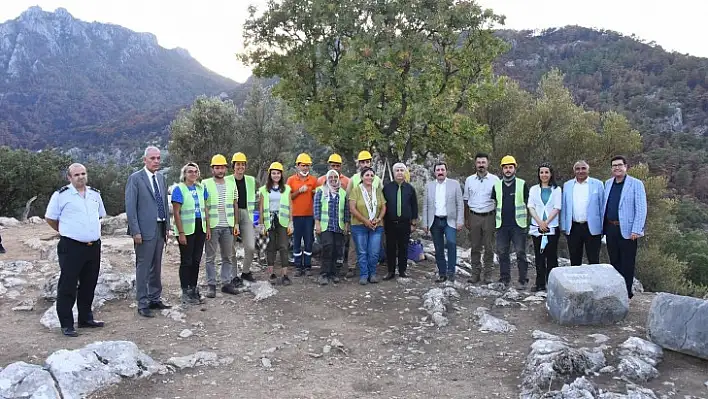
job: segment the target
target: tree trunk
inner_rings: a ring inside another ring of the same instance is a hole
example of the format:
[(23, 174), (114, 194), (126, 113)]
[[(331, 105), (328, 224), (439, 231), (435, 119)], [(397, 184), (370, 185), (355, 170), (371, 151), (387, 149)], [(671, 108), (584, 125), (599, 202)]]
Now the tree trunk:
[(26, 202), (25, 209), (23, 212), (21, 219), (22, 223), (23, 222), (27, 221), (29, 213), (31, 208), (31, 204), (37, 199), (37, 196), (36, 195)]

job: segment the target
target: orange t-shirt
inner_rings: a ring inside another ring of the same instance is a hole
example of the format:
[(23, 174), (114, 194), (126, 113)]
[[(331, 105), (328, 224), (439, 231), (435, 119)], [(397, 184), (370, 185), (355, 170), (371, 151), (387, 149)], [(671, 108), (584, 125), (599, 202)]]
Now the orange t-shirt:
[(302, 186), (306, 185), (311, 189), (308, 192), (299, 194), (292, 200), (292, 207), (291, 211), (293, 216), (314, 216), (314, 200), (315, 190), (317, 186), (317, 178), (309, 174), (304, 180), (297, 174), (294, 175), (289, 177), (287, 183), (293, 192), (298, 191)]
[[(349, 178), (343, 175), (340, 175), (340, 183), (342, 188), (346, 190), (347, 190), (348, 185), (350, 180)], [(324, 185), (326, 180), (326, 175), (322, 175), (324, 176), (319, 177), (317, 181), (317, 185), (318, 187)]]

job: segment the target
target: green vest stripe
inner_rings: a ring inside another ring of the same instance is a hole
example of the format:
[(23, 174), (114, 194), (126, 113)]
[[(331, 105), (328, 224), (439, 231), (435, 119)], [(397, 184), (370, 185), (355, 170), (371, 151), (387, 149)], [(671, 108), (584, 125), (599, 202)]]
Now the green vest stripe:
[[(281, 193), (280, 204), (278, 211), (278, 217), (280, 225), (287, 228), (290, 221), (290, 196), (291, 190), (289, 186), (285, 184), (285, 190)], [(270, 206), (269, 195), (265, 185), (259, 188), (259, 194), (263, 202), (263, 214), (258, 217), (262, 220), (266, 230), (269, 230), (271, 226), (270, 213), (271, 213)]]
[[(516, 177), (515, 194), (515, 217), (517, 225), (522, 228), (526, 228), (528, 225), (528, 217), (526, 205), (524, 202), (524, 194), (525, 180)], [(494, 188), (496, 197), (496, 229), (500, 228), (502, 223), (502, 213), (503, 197), (502, 180), (498, 180), (495, 184)]]
[[(344, 230), (345, 225), (344, 220), (344, 214), (346, 199), (346, 191), (340, 187), (339, 191), (338, 212), (338, 223), (341, 230)], [(329, 225), (329, 198), (321, 198), (321, 216), (320, 222), (322, 231), (326, 231)], [(322, 188), (318, 187), (317, 191), (322, 192)]]
[[(357, 187), (361, 182), (361, 175), (360, 173), (356, 173), (351, 177), (350, 182), (347, 188), (352, 187)], [(373, 187), (381, 187), (381, 180), (379, 176), (375, 175), (372, 184)]]
[[(253, 222), (254, 212), (258, 204), (256, 200), (256, 181), (254, 177), (248, 175), (244, 175), (246, 188), (246, 198), (247, 210), (252, 224)], [(235, 177), (232, 173), (232, 175), (226, 177), (225, 179), (233, 181), (235, 185)]]
[[(191, 193), (188, 188), (184, 183), (180, 183), (177, 187), (177, 189), (181, 190), (183, 201), (180, 208), (180, 216), (182, 223), (182, 227), (185, 235), (192, 235), (195, 231), (195, 211), (196, 205)], [(206, 231), (206, 210), (204, 198), (204, 187), (199, 184), (195, 185), (199, 199), (201, 215), (202, 231)], [(180, 234), (179, 233), (176, 223), (173, 223), (173, 228), (176, 235)]]
[[(208, 214), (210, 227), (214, 227), (218, 225), (219, 219), (218, 208), (219, 196), (216, 183), (212, 177), (203, 181), (203, 184), (209, 195), (207, 202), (209, 206)], [(230, 227), (233, 227), (235, 223), (234, 213), (234, 206), (235, 196), (234, 194), (236, 187), (234, 179), (225, 179), (226, 193), (225, 204), (225, 211), (228, 223)]]

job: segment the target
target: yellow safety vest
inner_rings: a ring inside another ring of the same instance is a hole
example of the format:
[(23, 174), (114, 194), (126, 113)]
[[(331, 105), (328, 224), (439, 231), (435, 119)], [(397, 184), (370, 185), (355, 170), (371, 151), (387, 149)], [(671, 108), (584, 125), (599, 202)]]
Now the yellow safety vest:
[[(195, 215), (196, 205), (189, 188), (184, 183), (180, 183), (177, 187), (182, 193), (183, 201), (180, 208), (180, 216), (182, 223), (182, 227), (185, 235), (192, 235), (195, 231), (196, 219)], [(195, 184), (195, 186), (199, 200), (201, 215), (202, 231), (206, 232), (206, 211), (204, 197), (204, 187), (200, 184)], [(174, 231), (176, 235), (180, 235), (176, 223), (173, 223)]]
[[(219, 200), (219, 194), (217, 189), (217, 185), (213, 178), (210, 178), (203, 181), (203, 184), (208, 193), (208, 198), (207, 202), (209, 207), (208, 211), (209, 224), (212, 229), (217, 226), (219, 222), (218, 204)], [(226, 196), (224, 205), (227, 220), (230, 227), (234, 227), (235, 223), (235, 214), (234, 203), (236, 199), (235, 193), (236, 189), (235, 180), (224, 178), (225, 184)]]
[[(286, 184), (285, 189), (281, 194), (280, 201), (280, 206), (278, 210), (278, 221), (281, 226), (287, 228), (290, 221), (290, 195), (291, 191), (290, 186)], [(269, 194), (265, 185), (259, 188), (259, 192), (260, 196), (263, 201), (263, 214), (258, 217), (262, 220), (266, 230), (269, 230), (271, 225)]]
[[(344, 230), (345, 225), (344, 220), (344, 215), (346, 199), (346, 191), (340, 187), (338, 192), (339, 196), (338, 207), (338, 224), (340, 229)], [(321, 227), (322, 231), (326, 231), (328, 227), (329, 223), (329, 198), (321, 198), (321, 212), (320, 219)], [(318, 186), (317, 191), (321, 193), (323, 188)]]
[[(522, 228), (526, 228), (528, 225), (528, 217), (526, 205), (524, 202), (524, 194), (525, 180), (516, 177), (515, 190), (515, 217), (517, 225)], [(502, 213), (503, 197), (502, 180), (498, 180), (495, 184), (494, 187), (496, 198), (496, 229), (500, 228), (502, 223)]]

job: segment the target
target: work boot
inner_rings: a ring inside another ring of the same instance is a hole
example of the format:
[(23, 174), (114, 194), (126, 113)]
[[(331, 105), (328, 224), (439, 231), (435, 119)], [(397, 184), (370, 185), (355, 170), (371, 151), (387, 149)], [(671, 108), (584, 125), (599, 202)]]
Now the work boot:
[(454, 283), (456, 278), (455, 275), (448, 275), (447, 277), (447, 281), (452, 282), (450, 283)]
[[(224, 294), (225, 293), (233, 295), (237, 295), (239, 292), (232, 284), (228, 283), (227, 284), (223, 284), (221, 290)], [(207, 297), (209, 297), (209, 293), (208, 292)], [(211, 285), (210, 288), (211, 290)]]
[(231, 284), (235, 287), (239, 287), (243, 286), (243, 281), (237, 276), (231, 280)]
[(447, 276), (441, 275), (434, 281), (437, 283), (442, 283), (446, 281), (447, 281)]
[(249, 273), (242, 273), (241, 275), (241, 279), (245, 281), (254, 282), (256, 282), (256, 280), (253, 276), (251, 272), (247, 272)]
[(196, 303), (196, 304), (200, 304), (204, 303), (204, 301), (202, 297), (198, 287), (196, 286), (194, 287), (192, 287), (192, 297)]
[(309, 277), (312, 276), (312, 270), (310, 268), (306, 268), (308, 269), (305, 269), (305, 276)]
[(326, 285), (330, 282), (329, 281), (326, 275), (320, 275), (317, 280), (317, 283), (321, 285)]
[(281, 284), (284, 286), (288, 286), (292, 284), (292, 283), (288, 276), (286, 275), (284, 276), (283, 276), (281, 280)]
[(277, 278), (276, 274), (272, 273), (271, 273), (269, 277), (269, 281), (272, 285), (276, 285), (278, 279)]
[(396, 277), (395, 273), (389, 273), (382, 279), (385, 281), (391, 280), (395, 278)]
[(340, 278), (336, 275), (335, 275), (331, 277), (331, 281), (335, 284), (338, 284), (340, 282)]
[(400, 271), (402, 272), (399, 272), (398, 276), (401, 278), (407, 278), (409, 277), (407, 273), (404, 271)]
[(367, 285), (369, 282), (367, 277), (360, 277), (359, 282), (360, 285)]
[[(215, 298), (216, 296), (216, 286), (214, 285), (208, 285), (207, 292), (205, 295), (207, 298)], [(222, 286), (222, 292), (224, 288)]]
[(354, 270), (351, 268), (349, 268), (345, 276), (347, 278), (353, 278), (355, 275)]
[(515, 288), (519, 291), (526, 291), (528, 288), (528, 281), (522, 281), (524, 282), (519, 282), (517, 283)]
[(306, 276), (305, 275), (305, 270), (303, 269), (297, 269), (295, 276), (298, 277)]
[(182, 291), (181, 300), (182, 304), (187, 305), (189, 305), (198, 304), (198, 300), (193, 299), (193, 289), (190, 287), (187, 288), (183, 288)]

